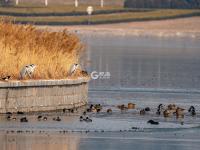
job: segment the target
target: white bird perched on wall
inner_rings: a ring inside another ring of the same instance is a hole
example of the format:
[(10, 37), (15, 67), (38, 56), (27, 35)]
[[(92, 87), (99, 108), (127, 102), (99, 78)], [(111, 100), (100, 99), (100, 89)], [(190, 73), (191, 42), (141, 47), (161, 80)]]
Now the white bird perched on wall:
[(71, 76), (72, 75), (73, 75), (80, 66), (79, 64), (73, 64), (70, 69), (68, 74)]
[(31, 79), (32, 77), (32, 75), (36, 67), (36, 65), (32, 64), (24, 66), (20, 72), (20, 79), (22, 79), (28, 75)]

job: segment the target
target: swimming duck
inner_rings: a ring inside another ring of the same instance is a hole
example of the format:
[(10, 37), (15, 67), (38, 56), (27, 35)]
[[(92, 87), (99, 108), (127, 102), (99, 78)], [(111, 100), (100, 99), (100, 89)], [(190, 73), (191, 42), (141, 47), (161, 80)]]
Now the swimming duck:
[(62, 112), (63, 111), (64, 114), (67, 110), (66, 108), (63, 108)]
[(85, 110), (83, 113), (84, 117), (86, 114)]
[(12, 120), (17, 120), (17, 118), (16, 117), (12, 117)]
[(20, 115), (24, 114), (24, 112), (18, 111), (17, 114), (21, 114)]
[(7, 115), (12, 115), (12, 113), (10, 112), (6, 112)]
[(168, 109), (167, 109), (163, 111), (163, 116), (166, 117), (171, 117), (173, 115), (173, 111), (172, 111)]
[(150, 120), (146, 123), (149, 123), (153, 125), (159, 125), (159, 122), (152, 120)]
[(13, 115), (8, 115), (7, 118), (8, 121), (12, 120), (16, 120), (18, 118), (11, 116)]
[(99, 112), (102, 110), (102, 106), (100, 104), (96, 104), (94, 107), (98, 113)]
[(110, 107), (108, 110), (107, 108), (107, 113), (111, 114), (112, 113), (112, 109)]
[(79, 121), (80, 119), (80, 122), (84, 121), (83, 116), (80, 116)]
[(144, 109), (146, 112), (150, 111), (150, 109), (151, 108), (147, 107)]
[(58, 117), (52, 119), (55, 121), (61, 121), (61, 119), (58, 115)]
[(92, 112), (96, 113), (97, 111), (97, 110), (94, 106), (92, 107), (90, 112)]
[(46, 121), (47, 119), (46, 115), (45, 117), (44, 115), (43, 120)]
[(163, 112), (164, 108), (163, 104), (159, 104), (157, 108), (157, 110), (156, 114), (158, 115), (162, 114), (160, 113)]
[(177, 107), (175, 104), (169, 104), (168, 106), (168, 110), (169, 110), (173, 113), (177, 112), (176, 111)]
[(141, 110), (140, 111), (140, 115), (145, 115), (146, 113), (147, 112), (151, 110), (149, 109), (151, 108), (147, 107)]
[(86, 111), (89, 112), (97, 112), (97, 111), (94, 105), (92, 103), (90, 106)]
[(11, 115), (7, 116), (7, 120), (11, 120), (11, 116), (9, 116)]
[(178, 107), (177, 106), (176, 113), (176, 117), (179, 118), (183, 118), (184, 116), (184, 111), (185, 109)]
[(136, 105), (137, 104), (132, 103), (128, 103), (128, 109), (135, 109)]
[(86, 122), (93, 122), (91, 121), (93, 120), (88, 117), (87, 117), (83, 120)]
[(37, 118), (39, 122), (40, 120), (41, 122), (42, 117), (40, 114)]
[(189, 113), (193, 116), (197, 115), (196, 114), (196, 110), (194, 106), (190, 106), (190, 108), (188, 110)]
[(145, 115), (146, 113), (144, 109), (140, 110), (140, 115)]
[(25, 117), (24, 117), (20, 119), (20, 122), (28, 122), (28, 119)]
[(122, 111), (125, 111), (129, 108), (127, 107), (123, 104), (122, 105), (118, 105), (117, 108), (118, 108)]

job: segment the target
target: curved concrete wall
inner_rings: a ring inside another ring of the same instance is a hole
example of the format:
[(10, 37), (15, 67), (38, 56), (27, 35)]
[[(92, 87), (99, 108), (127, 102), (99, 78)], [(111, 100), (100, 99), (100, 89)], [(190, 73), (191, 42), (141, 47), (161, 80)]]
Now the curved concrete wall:
[(0, 113), (13, 112), (21, 111), (25, 112), (40, 111), (48, 111), (66, 108), (68, 109), (70, 108), (82, 106), (86, 104), (87, 104), (88, 90), (88, 83), (89, 79), (85, 78), (80, 78), (76, 80), (65, 79), (61, 80), (36, 80), (18, 81), (0, 82)]

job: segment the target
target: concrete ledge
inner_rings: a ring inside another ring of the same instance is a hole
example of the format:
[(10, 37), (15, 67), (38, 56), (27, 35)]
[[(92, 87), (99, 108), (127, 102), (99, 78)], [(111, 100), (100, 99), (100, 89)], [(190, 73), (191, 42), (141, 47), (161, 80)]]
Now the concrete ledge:
[(40, 111), (48, 111), (66, 108), (68, 109), (85, 105), (88, 101), (88, 86), (89, 78), (80, 78), (78, 79), (73, 79), (51, 80), (34, 80), (18, 81), (0, 82), (0, 113), (13, 112), (21, 111), (25, 112)]
[(52, 80), (28, 80), (16, 81), (12, 81), (6, 82), (0, 81), (0, 88), (13, 87), (23, 87), (40, 86), (46, 86), (53, 85), (51, 86), (60, 85), (70, 85), (82, 83), (86, 83), (90, 80), (87, 78), (80, 78), (78, 79), (68, 79)]

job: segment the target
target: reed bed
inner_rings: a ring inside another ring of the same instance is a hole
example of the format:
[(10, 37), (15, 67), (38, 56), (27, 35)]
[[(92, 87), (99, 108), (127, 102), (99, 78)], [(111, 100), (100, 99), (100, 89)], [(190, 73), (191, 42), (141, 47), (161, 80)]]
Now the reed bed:
[(36, 69), (34, 73), (33, 79), (61, 79), (66, 78), (69, 70), (72, 64), (78, 63), (80, 55), (83, 51), (83, 46), (78, 37), (74, 34), (69, 33), (66, 29), (61, 32), (50, 32), (46, 30), (42, 30), (36, 29), (36, 27), (32, 25), (18, 25), (14, 24), (10, 21), (6, 21), (5, 19), (1, 19), (0, 24), (0, 77), (2, 77), (10, 75), (14, 80), (19, 79), (19, 73), (23, 66), (30, 64), (35, 64), (37, 65)]

